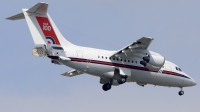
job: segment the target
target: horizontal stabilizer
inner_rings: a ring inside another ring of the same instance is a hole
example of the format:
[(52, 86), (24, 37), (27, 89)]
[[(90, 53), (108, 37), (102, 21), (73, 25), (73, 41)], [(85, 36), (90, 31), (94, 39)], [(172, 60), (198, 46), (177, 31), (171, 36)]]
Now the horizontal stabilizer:
[(42, 2), (37, 4), (31, 8), (26, 11), (29, 13), (34, 13), (43, 15), (47, 13), (48, 8), (48, 4), (46, 3), (44, 3)]
[(61, 75), (70, 77), (75, 76), (82, 74), (84, 73), (75, 69), (74, 69), (72, 70), (71, 70), (65, 73), (61, 74)]
[(20, 14), (17, 14), (13, 16), (7, 18), (5, 19), (11, 20), (15, 20), (24, 19), (25, 17), (23, 13), (18, 13)]
[[(31, 13), (35, 13), (41, 15), (46, 15), (47, 13), (48, 8), (48, 4), (46, 3), (40, 2), (42, 3), (39, 3), (27, 10), (26, 12)], [(5, 19), (11, 20), (15, 20), (24, 19), (25, 18), (24, 13), (21, 13), (17, 14), (13, 16), (7, 18)]]

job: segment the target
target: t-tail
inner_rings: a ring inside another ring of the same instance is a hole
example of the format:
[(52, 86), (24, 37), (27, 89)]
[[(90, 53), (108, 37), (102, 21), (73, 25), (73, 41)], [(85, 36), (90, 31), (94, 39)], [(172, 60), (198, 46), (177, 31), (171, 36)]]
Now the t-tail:
[[(11, 20), (16, 20), (23, 19), (25, 18), (27, 22), (29, 28), (35, 44), (35, 48), (33, 50), (33, 55), (43, 57), (47, 55), (50, 56), (54, 56), (58, 55), (59, 51), (63, 50), (68, 47), (74, 45), (72, 44), (64, 38), (47, 12), (48, 10), (48, 4), (46, 3), (39, 3), (29, 9), (22, 9), (22, 13), (6, 18), (6, 19)], [(59, 55), (61, 56), (65, 55), (63, 54)]]

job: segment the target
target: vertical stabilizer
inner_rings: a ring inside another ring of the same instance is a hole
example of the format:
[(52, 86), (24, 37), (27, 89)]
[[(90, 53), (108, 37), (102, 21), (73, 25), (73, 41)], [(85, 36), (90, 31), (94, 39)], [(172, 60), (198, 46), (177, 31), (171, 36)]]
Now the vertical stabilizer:
[(31, 8), (29, 9), (23, 9), (23, 12), (19, 14), (12, 16), (6, 19), (10, 20), (14, 20), (23, 19), (25, 18), (27, 22), (29, 28), (35, 44), (35, 46), (39, 46), (44, 45), (48, 47), (48, 48), (57, 47), (66, 47), (72, 45), (69, 41), (66, 40), (60, 32), (51, 18), (47, 12), (48, 10), (48, 4), (43, 2), (37, 4)]

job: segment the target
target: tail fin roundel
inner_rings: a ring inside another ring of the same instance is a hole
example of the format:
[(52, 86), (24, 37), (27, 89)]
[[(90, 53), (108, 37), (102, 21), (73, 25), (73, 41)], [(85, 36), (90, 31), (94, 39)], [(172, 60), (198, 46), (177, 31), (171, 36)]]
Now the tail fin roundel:
[(48, 45), (49, 44), (53, 44), (60, 45), (60, 43), (57, 37), (51, 24), (48, 19), (49, 18), (44, 17), (40, 17), (36, 16), (36, 20), (37, 20), (44, 35), (46, 39)]

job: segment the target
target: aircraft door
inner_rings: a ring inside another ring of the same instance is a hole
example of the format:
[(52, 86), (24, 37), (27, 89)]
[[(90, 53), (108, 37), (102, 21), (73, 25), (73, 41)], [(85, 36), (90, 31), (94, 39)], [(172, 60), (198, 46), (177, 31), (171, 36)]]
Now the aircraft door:
[(83, 58), (83, 52), (79, 50), (77, 50), (77, 58)]

